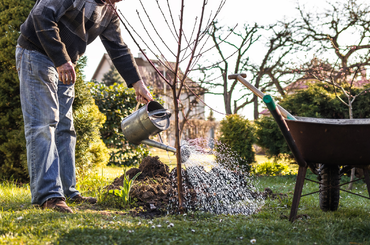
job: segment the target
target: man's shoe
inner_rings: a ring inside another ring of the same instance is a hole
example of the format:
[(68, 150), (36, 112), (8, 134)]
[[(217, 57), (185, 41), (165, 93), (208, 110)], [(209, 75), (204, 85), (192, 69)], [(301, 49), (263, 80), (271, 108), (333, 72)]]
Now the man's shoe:
[(69, 199), (70, 202), (75, 203), (81, 203), (86, 202), (91, 204), (95, 204), (97, 201), (97, 199), (92, 197), (84, 197), (79, 194), (75, 196), (74, 197)]
[(73, 213), (72, 209), (66, 205), (65, 198), (61, 197), (56, 197), (54, 198), (49, 199), (41, 205), (42, 209), (53, 209), (59, 212), (72, 213)]

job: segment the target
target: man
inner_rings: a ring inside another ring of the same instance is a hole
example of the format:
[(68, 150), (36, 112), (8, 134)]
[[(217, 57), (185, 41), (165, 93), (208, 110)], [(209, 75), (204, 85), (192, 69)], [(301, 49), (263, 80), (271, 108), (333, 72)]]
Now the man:
[(76, 134), (73, 126), (72, 107), (74, 96), (74, 84), (76, 77), (74, 66), (85, 51), (87, 45), (99, 36), (115, 66), (129, 87), (134, 87), (137, 101), (144, 103), (152, 100), (150, 93), (141, 79), (136, 65), (130, 51), (121, 38), (119, 19), (114, 10), (115, 4), (118, 0), (38, 0), (26, 20), (21, 27), (16, 53), (17, 67), (20, 83), (21, 103), (25, 126), (25, 133), (27, 145), (27, 160), (30, 178), (30, 185), (32, 197), (32, 203), (47, 208), (70, 213), (74, 212), (67, 205), (65, 201), (67, 197), (72, 202), (84, 202), (96, 203), (97, 199), (90, 197), (82, 197), (75, 187), (76, 183), (75, 172), (75, 152)]

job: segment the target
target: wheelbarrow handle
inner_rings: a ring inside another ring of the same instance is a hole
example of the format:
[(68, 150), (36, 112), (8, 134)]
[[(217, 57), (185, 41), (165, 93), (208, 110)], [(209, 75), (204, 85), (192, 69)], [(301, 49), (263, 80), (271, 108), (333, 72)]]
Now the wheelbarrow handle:
[(297, 162), (300, 167), (307, 167), (307, 163), (306, 162), (303, 158), (292, 136), (286, 123), (282, 117), (276, 103), (275, 103), (273, 99), (270, 95), (266, 95), (262, 98), (277, 123), (285, 139)]
[[(246, 80), (243, 78), (246, 78), (246, 74), (233, 74), (228, 76), (228, 79), (236, 79), (249, 89), (256, 95), (260, 98), (263, 99), (263, 97), (266, 95), (258, 89)], [(277, 104), (276, 106), (278, 107), (282, 115), (283, 116), (288, 119), (292, 120), (296, 120), (297, 119), (286, 110), (284, 108)]]

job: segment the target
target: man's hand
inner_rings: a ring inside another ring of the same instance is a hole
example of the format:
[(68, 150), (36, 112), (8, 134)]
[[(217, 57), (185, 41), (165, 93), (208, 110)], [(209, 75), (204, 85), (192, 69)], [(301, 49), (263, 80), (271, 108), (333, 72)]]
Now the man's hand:
[(59, 76), (59, 80), (68, 85), (72, 83), (72, 84), (75, 83), (76, 79), (76, 75), (73, 63), (70, 61), (56, 68)]
[(136, 95), (136, 100), (141, 103), (145, 104), (148, 102), (153, 100), (153, 99), (149, 91), (146, 86), (142, 80), (140, 80), (131, 85), (134, 87)]

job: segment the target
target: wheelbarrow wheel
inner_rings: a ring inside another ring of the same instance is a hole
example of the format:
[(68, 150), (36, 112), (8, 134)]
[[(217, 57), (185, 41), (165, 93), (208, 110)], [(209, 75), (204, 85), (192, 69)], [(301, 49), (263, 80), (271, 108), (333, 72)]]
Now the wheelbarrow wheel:
[(320, 202), (320, 208), (324, 211), (335, 211), (338, 209), (340, 192), (339, 188), (340, 178), (340, 167), (337, 165), (329, 165), (323, 164), (320, 169), (320, 186), (319, 184), (320, 192), (319, 198)]

